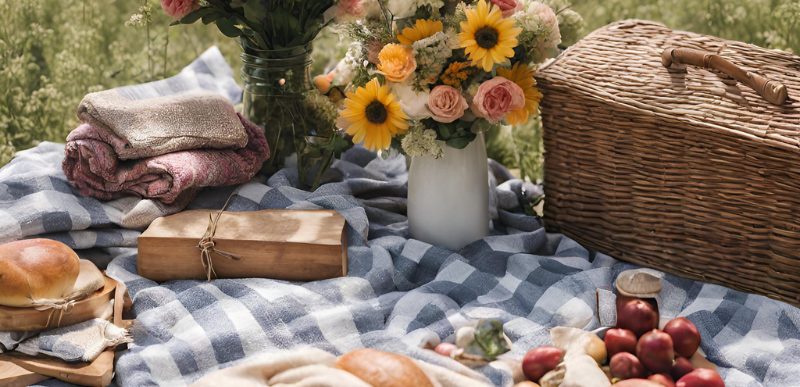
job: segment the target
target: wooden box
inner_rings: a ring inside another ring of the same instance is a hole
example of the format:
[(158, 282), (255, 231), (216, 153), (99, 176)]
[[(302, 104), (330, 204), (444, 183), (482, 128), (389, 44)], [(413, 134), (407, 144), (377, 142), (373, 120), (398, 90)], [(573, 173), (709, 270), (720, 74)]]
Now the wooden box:
[(537, 71), (536, 78), (544, 96), (541, 105), (545, 158), (545, 226), (549, 232), (563, 233), (589, 248), (623, 260), (685, 277), (710, 282), (800, 305), (800, 106), (800, 58), (789, 53), (669, 28), (659, 23), (629, 19), (604, 26), (561, 54), (555, 61)]
[[(211, 257), (214, 273), (211, 278), (265, 278), (298, 281), (322, 280), (347, 275), (347, 248), (344, 218), (334, 210), (263, 210), (248, 212), (224, 212), (219, 220), (213, 240), (217, 250), (235, 255), (239, 260), (229, 259), (212, 252)], [(194, 210), (156, 219), (138, 239), (139, 248), (137, 262), (139, 275), (158, 282), (182, 279), (207, 279), (207, 273), (201, 260), (201, 249), (197, 246), (209, 228), (209, 210)]]

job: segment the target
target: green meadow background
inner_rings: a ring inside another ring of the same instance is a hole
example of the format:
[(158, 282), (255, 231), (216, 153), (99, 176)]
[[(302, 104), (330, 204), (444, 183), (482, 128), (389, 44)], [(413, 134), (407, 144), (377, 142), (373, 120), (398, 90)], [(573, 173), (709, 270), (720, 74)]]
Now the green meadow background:
[[(0, 0), (0, 166), (5, 165), (17, 152), (34, 146), (43, 141), (64, 142), (65, 137), (78, 123), (75, 111), (85, 93), (119, 86), (156, 80), (173, 75), (210, 46), (217, 45), (236, 72), (239, 68), (239, 48), (233, 40), (224, 37), (212, 26), (197, 25), (169, 27), (170, 18), (164, 14), (157, 1), (125, 0)], [(585, 18), (584, 35), (612, 21), (630, 18), (655, 20), (677, 29), (683, 29), (751, 43), (770, 48), (800, 52), (800, 0), (572, 0), (572, 8)], [(494, 132), (488, 138), (489, 155), (534, 181), (541, 177), (541, 140), (537, 121), (526, 126)], [(348, 42), (340, 42), (336, 34), (322, 34), (322, 43), (316, 45), (314, 71), (319, 73), (343, 54)], [(132, 14), (144, 14), (144, 22), (130, 23)]]

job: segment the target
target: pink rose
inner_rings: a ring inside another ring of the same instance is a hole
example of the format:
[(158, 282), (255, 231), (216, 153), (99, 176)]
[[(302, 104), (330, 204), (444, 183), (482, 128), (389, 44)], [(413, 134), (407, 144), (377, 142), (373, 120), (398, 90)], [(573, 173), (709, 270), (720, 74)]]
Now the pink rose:
[(354, 16), (358, 16), (362, 14), (364, 10), (363, 5), (363, 0), (339, 0), (339, 13)]
[(179, 20), (181, 19), (190, 13), (200, 8), (199, 0), (161, 0), (161, 4), (164, 11), (169, 15), (174, 18)]
[(507, 18), (511, 16), (521, 9), (522, 9), (523, 5), (521, 0), (489, 0), (494, 4), (499, 7), (502, 12), (502, 17)]
[(473, 103), (472, 110), (476, 116), (484, 118), (493, 124), (498, 124), (504, 117), (507, 113), (525, 107), (525, 98), (524, 93), (521, 87), (515, 83), (505, 78), (499, 76), (481, 84), (472, 102)]
[(469, 106), (467, 102), (460, 92), (452, 86), (444, 85), (440, 85), (433, 88), (428, 97), (428, 108), (432, 114), (432, 118), (436, 121), (444, 123), (450, 123), (463, 116), (465, 111)]

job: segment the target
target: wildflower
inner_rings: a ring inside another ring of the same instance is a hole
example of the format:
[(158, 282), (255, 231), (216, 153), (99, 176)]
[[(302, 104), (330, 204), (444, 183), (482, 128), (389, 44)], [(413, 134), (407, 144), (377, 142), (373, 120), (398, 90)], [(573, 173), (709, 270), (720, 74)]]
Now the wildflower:
[(441, 76), (441, 79), (444, 84), (452, 86), (458, 88), (460, 88), (463, 81), (467, 79), (471, 70), (470, 63), (466, 62), (452, 62), (448, 67)]

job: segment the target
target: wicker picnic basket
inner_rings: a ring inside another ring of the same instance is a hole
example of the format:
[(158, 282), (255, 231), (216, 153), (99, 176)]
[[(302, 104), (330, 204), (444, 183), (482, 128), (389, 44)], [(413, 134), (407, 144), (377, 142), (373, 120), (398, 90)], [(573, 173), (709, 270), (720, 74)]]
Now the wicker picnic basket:
[(545, 152), (545, 224), (548, 231), (562, 233), (591, 248), (629, 262), (660, 269), (681, 276), (715, 283), (800, 305), (800, 58), (787, 53), (684, 31), (674, 31), (659, 23), (628, 19), (597, 30), (538, 71), (536, 76), (544, 98), (541, 104)]

